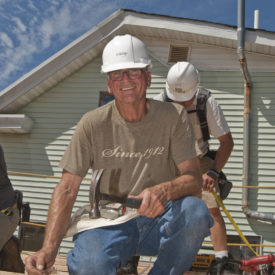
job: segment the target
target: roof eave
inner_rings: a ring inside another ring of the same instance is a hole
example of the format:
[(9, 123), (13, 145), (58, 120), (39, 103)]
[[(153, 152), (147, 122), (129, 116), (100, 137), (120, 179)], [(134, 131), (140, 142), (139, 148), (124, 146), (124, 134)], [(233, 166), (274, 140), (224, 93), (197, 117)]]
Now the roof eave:
[[(77, 58), (85, 53), (88, 49), (93, 47), (98, 44), (118, 28), (123, 20), (124, 13), (122, 10), (118, 10), (102, 22), (58, 52), (29, 72), (3, 90), (0, 94), (0, 113), (7, 113), (14, 112), (27, 104), (46, 90), (57, 84), (57, 82), (52, 82), (50, 86), (40, 86), (46, 79), (50, 79), (55, 74), (71, 63)], [(24, 104), (13, 104), (20, 97), (25, 96), (30, 90), (34, 91), (34, 96), (26, 97)], [(75, 64), (74, 70), (78, 69)], [(59, 82), (63, 79), (59, 78)], [(104, 30), (102, 29), (104, 25)], [(68, 76), (69, 72), (66, 76)]]

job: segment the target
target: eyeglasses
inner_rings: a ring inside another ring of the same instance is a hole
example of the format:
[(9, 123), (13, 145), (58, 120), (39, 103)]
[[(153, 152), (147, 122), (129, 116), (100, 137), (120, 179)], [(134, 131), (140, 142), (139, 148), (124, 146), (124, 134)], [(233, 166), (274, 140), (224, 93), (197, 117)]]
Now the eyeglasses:
[(109, 79), (113, 81), (121, 81), (123, 79), (125, 72), (127, 75), (128, 79), (133, 80), (140, 79), (142, 75), (143, 69), (131, 69), (124, 71), (120, 70), (114, 71), (109, 72)]

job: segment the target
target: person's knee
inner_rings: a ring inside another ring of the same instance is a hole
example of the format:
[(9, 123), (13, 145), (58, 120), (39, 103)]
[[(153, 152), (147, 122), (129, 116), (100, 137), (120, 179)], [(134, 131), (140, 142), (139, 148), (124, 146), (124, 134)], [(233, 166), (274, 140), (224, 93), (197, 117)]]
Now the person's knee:
[(221, 217), (221, 213), (219, 208), (209, 208), (209, 211), (212, 217)]
[(209, 211), (206, 205), (201, 199), (195, 197), (189, 196), (191, 197), (186, 197), (183, 202), (185, 203), (190, 210), (192, 210), (192, 215), (201, 216), (209, 216)]
[(116, 270), (116, 262), (106, 255), (103, 254), (98, 251), (97, 251), (91, 255), (92, 254), (86, 253), (82, 253), (81, 255), (77, 255), (72, 251), (68, 254), (67, 259), (68, 268), (71, 275), (84, 275), (88, 274), (95, 275), (115, 274)]
[(214, 221), (216, 226), (222, 225), (221, 226), (225, 227), (224, 219), (223, 218), (219, 209), (217, 208), (211, 208), (213, 209), (209, 209), (210, 214)]
[(171, 227), (176, 227), (178, 226), (184, 230), (188, 229), (192, 230), (192, 227), (196, 226), (201, 227), (199, 226), (204, 226), (208, 228), (213, 225), (213, 221), (211, 217), (207, 207), (204, 202), (200, 199), (190, 196), (188, 196), (183, 198), (172, 203), (172, 213), (171, 211), (173, 223), (169, 223)]
[(186, 197), (184, 200), (185, 205), (187, 205), (189, 214), (191, 217), (190, 221), (193, 225), (194, 226), (204, 226), (208, 228), (213, 226), (213, 220), (211, 217), (208, 209), (206, 205), (202, 200), (195, 197)]

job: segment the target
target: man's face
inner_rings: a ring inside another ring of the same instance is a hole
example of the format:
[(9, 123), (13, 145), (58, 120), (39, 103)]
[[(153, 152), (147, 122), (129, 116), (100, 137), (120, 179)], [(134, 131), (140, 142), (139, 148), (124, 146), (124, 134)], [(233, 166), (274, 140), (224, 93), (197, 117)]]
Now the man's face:
[(117, 103), (134, 103), (139, 101), (145, 98), (146, 92), (146, 88), (150, 86), (151, 80), (151, 73), (143, 69), (123, 69), (120, 70), (109, 72), (107, 81), (107, 85), (109, 93), (114, 95)]

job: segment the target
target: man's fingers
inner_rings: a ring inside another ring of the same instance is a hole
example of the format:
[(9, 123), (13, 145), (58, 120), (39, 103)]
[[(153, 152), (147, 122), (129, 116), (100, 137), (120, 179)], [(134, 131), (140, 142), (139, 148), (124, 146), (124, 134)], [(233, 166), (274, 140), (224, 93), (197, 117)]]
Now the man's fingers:
[(36, 256), (30, 256), (26, 258), (25, 263), (27, 269), (36, 269), (36, 260), (37, 260)]
[(150, 192), (146, 189), (142, 191), (137, 198), (141, 198), (142, 199), (142, 203), (139, 209), (138, 208), (138, 213), (141, 215), (150, 217), (150, 211), (152, 211)]
[(45, 263), (43, 257), (39, 255), (34, 255), (28, 257), (25, 262), (27, 274), (32, 275), (39, 275), (50, 274), (50, 272), (46, 271), (44, 267), (45, 267)]
[(48, 275), (49, 274), (56, 274), (56, 268), (55, 270), (54, 266), (50, 266), (52, 267), (48, 267), (46, 270)]
[(37, 257), (36, 262), (36, 268), (41, 271), (43, 271), (45, 268), (45, 260), (44, 255), (43, 257), (40, 253)]
[(150, 196), (147, 196), (149, 195), (145, 193), (143, 196), (142, 203), (140, 209), (141, 212), (145, 212), (147, 209), (148, 211), (148, 209), (150, 205)]

